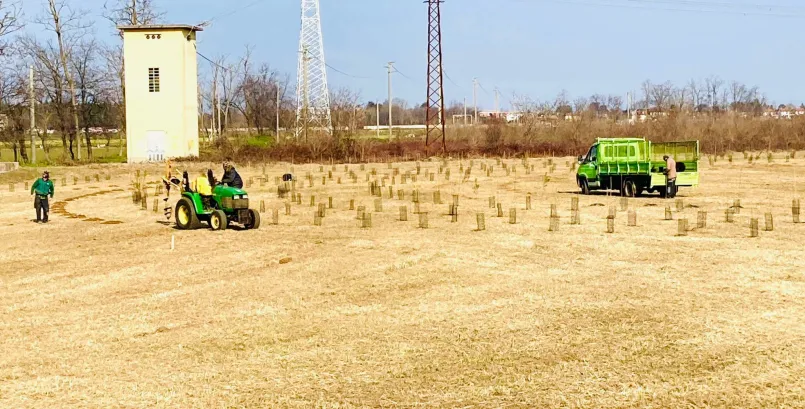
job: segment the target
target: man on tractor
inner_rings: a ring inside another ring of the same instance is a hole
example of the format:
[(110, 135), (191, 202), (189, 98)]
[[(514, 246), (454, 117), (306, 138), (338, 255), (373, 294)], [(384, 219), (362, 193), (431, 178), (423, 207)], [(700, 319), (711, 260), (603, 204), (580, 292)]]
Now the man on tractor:
[(221, 179), (220, 183), (224, 185), (241, 189), (243, 188), (243, 182), (241, 177), (236, 170), (229, 159), (228, 159), (223, 162), (224, 175), (222, 179)]

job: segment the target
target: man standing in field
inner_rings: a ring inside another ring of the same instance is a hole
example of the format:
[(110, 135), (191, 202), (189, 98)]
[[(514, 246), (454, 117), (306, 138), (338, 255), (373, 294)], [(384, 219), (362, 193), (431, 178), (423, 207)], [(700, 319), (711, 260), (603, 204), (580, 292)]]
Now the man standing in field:
[(31, 194), (35, 195), (34, 205), (36, 210), (36, 222), (48, 223), (49, 206), (48, 197), (53, 198), (54, 192), (54, 184), (49, 178), (49, 172), (45, 171), (41, 177), (35, 181), (31, 189)]
[(668, 155), (666, 155), (662, 158), (666, 161), (666, 166), (665, 173), (667, 178), (666, 195), (667, 198), (674, 198), (676, 193), (676, 183), (677, 175), (676, 164), (675, 160)]

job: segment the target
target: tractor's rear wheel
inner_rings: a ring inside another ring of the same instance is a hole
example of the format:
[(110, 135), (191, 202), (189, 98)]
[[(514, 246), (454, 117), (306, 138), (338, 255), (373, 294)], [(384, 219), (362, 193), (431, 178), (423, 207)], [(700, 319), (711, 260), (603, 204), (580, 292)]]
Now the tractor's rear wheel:
[(175, 211), (176, 224), (179, 229), (186, 230), (198, 228), (199, 222), (193, 203), (188, 198), (181, 198), (178, 202)]
[(225, 213), (221, 210), (214, 210), (210, 218), (210, 227), (214, 230), (227, 230), (228, 221)]
[(250, 221), (251, 222), (244, 224), (245, 228), (250, 230), (253, 229), (257, 229), (260, 227), (260, 223), (261, 221), (259, 212), (254, 211), (253, 209), (249, 209)]

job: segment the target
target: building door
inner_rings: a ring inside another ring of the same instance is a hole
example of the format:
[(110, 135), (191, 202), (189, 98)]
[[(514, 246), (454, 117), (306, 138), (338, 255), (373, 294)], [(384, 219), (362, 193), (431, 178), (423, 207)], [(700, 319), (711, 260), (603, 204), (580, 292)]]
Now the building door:
[(165, 158), (165, 153), (166, 133), (163, 131), (147, 131), (147, 151), (148, 161), (163, 161)]

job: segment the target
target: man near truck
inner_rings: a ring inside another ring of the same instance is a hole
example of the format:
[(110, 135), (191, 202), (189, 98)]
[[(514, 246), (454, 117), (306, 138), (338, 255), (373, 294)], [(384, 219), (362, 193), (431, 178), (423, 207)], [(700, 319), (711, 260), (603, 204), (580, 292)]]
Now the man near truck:
[(31, 188), (31, 194), (35, 195), (34, 205), (36, 210), (36, 222), (48, 223), (48, 218), (49, 208), (48, 197), (53, 198), (54, 192), (54, 184), (49, 178), (49, 172), (45, 171), (42, 176), (42, 177), (36, 180)]
[(666, 167), (665, 172), (667, 180), (666, 187), (666, 198), (674, 198), (676, 193), (676, 185), (677, 173), (676, 164), (675, 160), (668, 155), (665, 155), (663, 158), (666, 163)]

